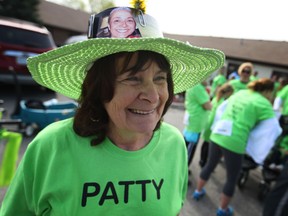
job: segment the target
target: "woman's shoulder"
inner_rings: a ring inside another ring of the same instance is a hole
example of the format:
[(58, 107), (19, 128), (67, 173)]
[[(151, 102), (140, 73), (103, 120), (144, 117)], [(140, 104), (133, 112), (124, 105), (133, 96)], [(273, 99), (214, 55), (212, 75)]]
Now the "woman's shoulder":
[(58, 121), (51, 124), (46, 127), (39, 132), (29, 145), (41, 147), (41, 148), (45, 146), (49, 148), (54, 144), (52, 143), (57, 143), (57, 146), (61, 145), (65, 143), (68, 143), (68, 139), (73, 139), (77, 136), (73, 129), (73, 118), (69, 118), (64, 120)]
[(182, 134), (179, 129), (169, 123), (163, 121), (159, 131), (159, 143), (161, 143), (161, 148), (170, 149), (171, 149), (172, 147), (174, 154), (177, 148), (180, 152), (186, 150), (186, 147), (183, 135)]
[(202, 86), (204, 85), (198, 84), (197, 84), (191, 88), (186, 91), (190, 92), (194, 92), (200, 89), (204, 89), (202, 88), (206, 89)]
[(247, 89), (242, 89), (240, 90), (239, 90), (234, 93), (233, 94), (232, 96), (227, 99), (231, 100), (230, 99), (232, 100), (233, 99), (237, 101), (237, 99), (240, 103), (242, 101), (239, 101), (239, 98), (243, 97), (247, 99), (248, 100), (252, 95), (252, 94), (251, 90)]
[(228, 83), (232, 84), (239, 83), (241, 81), (238, 79), (233, 79), (228, 81), (230, 82)]
[(241, 91), (237, 92), (238, 94), (239, 95), (240, 95), (248, 101), (249, 101), (249, 104), (256, 106), (261, 104), (262, 105), (270, 105), (272, 106), (271, 102), (260, 93), (249, 89), (239, 90)]
[(73, 143), (78, 143), (80, 142), (77, 137), (76, 133), (74, 133), (73, 128), (73, 118), (62, 120), (51, 124), (42, 129), (29, 144), (26, 149), (25, 156), (26, 160), (30, 161), (35, 159), (32, 158), (43, 158), (48, 160), (51, 156), (59, 153), (61, 154), (65, 152), (70, 148)]
[(69, 133), (73, 132), (73, 118), (70, 118), (62, 120), (52, 123), (46, 127), (42, 130), (40, 131), (39, 135), (44, 136), (48, 135), (48, 136), (52, 134), (55, 135)]
[(257, 92), (253, 92), (253, 97), (249, 100), (251, 107), (253, 107), (254, 108), (255, 116), (259, 116), (261, 118), (268, 119), (266, 118), (271, 118), (275, 116), (275, 112), (273, 111), (273, 107), (271, 101), (270, 101), (265, 97), (261, 94)]
[(287, 97), (288, 93), (287, 95), (288, 89), (288, 85), (287, 85), (281, 89), (277, 94), (277, 96), (282, 97), (280, 98), (284, 98)]
[(175, 134), (174, 135), (178, 137), (179, 136), (183, 137), (182, 136), (182, 134), (178, 128), (173, 125), (170, 124), (166, 122), (162, 122), (162, 124), (160, 128), (160, 129), (162, 133), (162, 134), (171, 136), (171, 135)]

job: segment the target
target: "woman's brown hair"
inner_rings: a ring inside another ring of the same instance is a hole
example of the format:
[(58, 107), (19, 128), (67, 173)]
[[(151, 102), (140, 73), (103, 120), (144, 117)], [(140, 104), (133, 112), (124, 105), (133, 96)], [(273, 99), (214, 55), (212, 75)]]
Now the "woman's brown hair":
[(224, 84), (220, 87), (217, 90), (216, 98), (217, 102), (222, 98), (228, 94), (226, 93), (231, 93), (231, 95), (234, 91), (234, 90), (231, 84), (230, 83), (226, 83)]
[[(170, 65), (166, 58), (161, 54), (150, 51), (137, 51), (137, 60), (135, 64), (132, 68), (127, 68), (135, 52), (122, 52), (106, 56), (95, 61), (93, 65), (87, 74), (82, 85), (82, 91), (79, 101), (79, 107), (75, 114), (73, 128), (76, 134), (84, 137), (93, 136), (91, 143), (91, 145), (96, 145), (100, 143), (105, 139), (107, 132), (109, 120), (109, 117), (105, 109), (104, 104), (112, 100), (114, 94), (117, 75), (128, 71), (132, 73), (136, 73), (148, 63), (155, 62), (163, 71), (167, 71), (167, 80), (169, 97), (165, 105), (162, 117), (167, 111), (173, 100), (174, 93), (174, 89)], [(124, 64), (122, 68), (116, 68), (116, 63), (119, 57), (124, 58)], [(160, 126), (162, 119), (157, 124), (154, 130), (157, 130)]]
[(248, 86), (248, 88), (252, 90), (257, 92), (272, 91), (274, 90), (274, 83), (271, 79), (267, 78), (262, 78), (258, 79), (249, 83)]

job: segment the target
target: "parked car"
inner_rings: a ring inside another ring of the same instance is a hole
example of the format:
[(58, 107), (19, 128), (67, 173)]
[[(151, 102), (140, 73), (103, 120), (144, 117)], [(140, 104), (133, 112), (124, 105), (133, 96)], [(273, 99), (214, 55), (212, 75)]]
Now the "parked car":
[(13, 71), (17, 76), (17, 80), (22, 84), (37, 84), (33, 80), (27, 68), (26, 63), (27, 58), (31, 57), (50, 50), (54, 49), (56, 46), (52, 37), (49, 31), (45, 27), (29, 22), (12, 18), (4, 17), (0, 17), (0, 82), (5, 83), (12, 84), (15, 82), (15, 78), (13, 75)]

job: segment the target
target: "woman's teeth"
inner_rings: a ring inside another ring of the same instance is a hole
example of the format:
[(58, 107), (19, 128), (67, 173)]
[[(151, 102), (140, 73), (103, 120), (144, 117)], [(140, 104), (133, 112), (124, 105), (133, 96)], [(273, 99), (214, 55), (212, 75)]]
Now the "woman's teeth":
[(154, 110), (154, 109), (150, 111), (146, 111), (133, 109), (130, 109), (131, 112), (138, 114), (145, 115), (150, 114), (155, 111)]

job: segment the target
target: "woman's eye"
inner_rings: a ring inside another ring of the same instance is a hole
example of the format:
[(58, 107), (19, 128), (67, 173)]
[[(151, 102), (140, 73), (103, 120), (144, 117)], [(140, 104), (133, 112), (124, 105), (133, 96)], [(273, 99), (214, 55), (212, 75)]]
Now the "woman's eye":
[(128, 81), (139, 81), (141, 80), (137, 77), (129, 77), (125, 79)]
[(130, 18), (132, 19), (128, 19), (127, 22), (132, 23), (134, 23), (134, 19)]
[(164, 76), (159, 76), (155, 77), (154, 81), (155, 80), (157, 82), (166, 82), (167, 80), (167, 76), (166, 76), (162, 75)]
[(120, 22), (120, 20), (119, 19), (115, 19), (114, 18), (113, 23), (115, 23), (115, 24)]
[(136, 85), (140, 83), (141, 81), (142, 80), (138, 77), (134, 76), (131, 76), (127, 77), (123, 79), (122, 79), (121, 83), (131, 85)]

